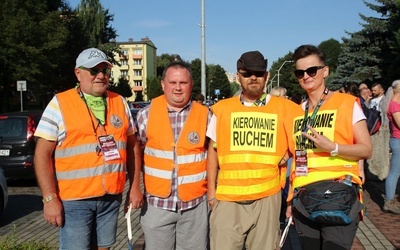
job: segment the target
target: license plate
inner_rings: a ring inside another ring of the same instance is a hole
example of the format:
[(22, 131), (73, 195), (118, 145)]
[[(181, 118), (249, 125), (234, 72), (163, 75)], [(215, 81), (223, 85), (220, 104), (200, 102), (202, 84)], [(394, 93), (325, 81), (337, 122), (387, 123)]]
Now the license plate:
[(10, 150), (6, 149), (8, 150), (0, 150), (0, 156), (9, 156), (10, 154)]

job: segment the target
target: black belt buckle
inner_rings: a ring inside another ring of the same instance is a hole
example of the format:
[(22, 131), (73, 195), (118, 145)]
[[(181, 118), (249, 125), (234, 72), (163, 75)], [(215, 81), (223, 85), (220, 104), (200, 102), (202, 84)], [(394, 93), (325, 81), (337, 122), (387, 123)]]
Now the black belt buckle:
[(243, 201), (236, 201), (237, 204), (244, 205), (249, 205), (255, 202), (257, 200), (245, 200)]

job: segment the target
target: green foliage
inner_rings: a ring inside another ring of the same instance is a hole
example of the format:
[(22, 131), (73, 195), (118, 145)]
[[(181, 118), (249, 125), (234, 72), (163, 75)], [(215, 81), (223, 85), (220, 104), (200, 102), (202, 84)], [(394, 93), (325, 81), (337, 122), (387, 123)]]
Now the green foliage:
[(135, 102), (139, 102), (143, 101), (143, 95), (142, 91), (136, 91), (135, 94)]
[(156, 77), (158, 78), (148, 78), (147, 81), (147, 88), (146, 92), (147, 94), (148, 100), (150, 100), (163, 94), (163, 91), (161, 85), (161, 76)]
[(102, 44), (102, 35), (105, 29), (105, 14), (102, 6), (99, 0), (82, 0), (78, 8), (79, 17), (81, 18), (83, 25), (84, 30), (89, 33), (89, 47), (98, 47), (98, 45)]
[(15, 225), (14, 228), (13, 234), (8, 235), (3, 238), (0, 239), (0, 250), (55, 250), (58, 248), (50, 246), (48, 243), (41, 241), (37, 241), (19, 242), (18, 239), (15, 228)]
[(230, 83), (231, 90), (232, 96), (236, 94), (235, 93), (239, 91), (240, 90), (241, 90), (240, 84), (236, 82), (232, 82), (234, 83)]
[(318, 47), (324, 51), (326, 55), (326, 64), (328, 65), (331, 72), (335, 72), (337, 68), (338, 64), (338, 59), (342, 50), (340, 42), (334, 39), (330, 39), (320, 43)]
[[(66, 67), (73, 63), (67, 63), (69, 57), (69, 53), (73, 54), (75, 46), (73, 42), (68, 44), (71, 32), (70, 27), (74, 26), (74, 18), (70, 16), (71, 10), (67, 5), (60, 1), (10, 0), (2, 0), (0, 4), (0, 43), (0, 64), (3, 68), (0, 72), (0, 91), (1, 107), (2, 111), (15, 109), (14, 105), (19, 101), (13, 98), (16, 94), (16, 81), (21, 80), (27, 80), (28, 91), (23, 94), (26, 99), (28, 94), (36, 93), (33, 99), (39, 102), (41, 90), (51, 91), (56, 88), (62, 88), (66, 81), (72, 79), (73, 73), (71, 68)], [(70, 74), (65, 74), (66, 70), (69, 70)]]
[[(211, 64), (206, 66), (207, 68), (206, 80), (207, 84), (206, 89), (211, 88), (207, 91), (207, 95), (211, 94), (211, 99), (217, 99), (215, 98), (222, 99), (227, 98), (232, 96), (235, 93), (232, 93), (231, 86), (225, 71), (220, 65), (217, 65)], [(215, 92), (216, 88), (220, 90), (220, 95), (216, 96)]]
[(131, 97), (133, 94), (132, 90), (129, 84), (129, 81), (124, 78), (120, 78), (118, 83), (109, 85), (109, 90), (119, 94), (124, 97), (127, 98)]
[(400, 78), (400, 72), (397, 67), (400, 63), (400, 16), (399, 12), (400, 6), (400, 1), (384, 0), (375, 0), (378, 4), (374, 4), (363, 1), (367, 6), (381, 15), (381, 18), (373, 17), (368, 17), (360, 14), (361, 19), (365, 22), (361, 31), (349, 33), (350, 38), (343, 38), (344, 45), (342, 53), (339, 58), (339, 64), (337, 74), (332, 81), (342, 84), (345, 83), (354, 82), (358, 83), (365, 82), (369, 84), (376, 82), (380, 82), (385, 87), (390, 86), (392, 81)]

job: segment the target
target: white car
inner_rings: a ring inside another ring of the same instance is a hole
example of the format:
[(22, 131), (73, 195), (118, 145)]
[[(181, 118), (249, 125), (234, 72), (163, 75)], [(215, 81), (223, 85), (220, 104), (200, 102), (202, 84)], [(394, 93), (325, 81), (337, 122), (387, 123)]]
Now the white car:
[(8, 200), (8, 191), (6, 179), (4, 175), (3, 170), (4, 169), (0, 168), (0, 216), (6, 207)]

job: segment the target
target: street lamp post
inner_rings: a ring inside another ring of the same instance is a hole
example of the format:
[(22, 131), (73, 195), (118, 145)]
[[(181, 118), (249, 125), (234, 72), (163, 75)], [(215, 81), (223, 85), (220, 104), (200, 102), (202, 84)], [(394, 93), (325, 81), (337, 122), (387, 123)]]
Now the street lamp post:
[(211, 99), (211, 85), (213, 82), (213, 80), (210, 80), (208, 86), (209, 84), (208, 89), (208, 94), (210, 101)]
[(285, 64), (286, 63), (290, 63), (294, 61), (291, 60), (287, 60), (289, 61), (284, 61), (283, 63), (277, 71), (277, 77), (278, 75), (277, 83), (278, 88), (280, 85), (280, 71)]
[(277, 75), (274, 75), (269, 81), (267, 84), (267, 87), (268, 93), (271, 91), (274, 80)]

